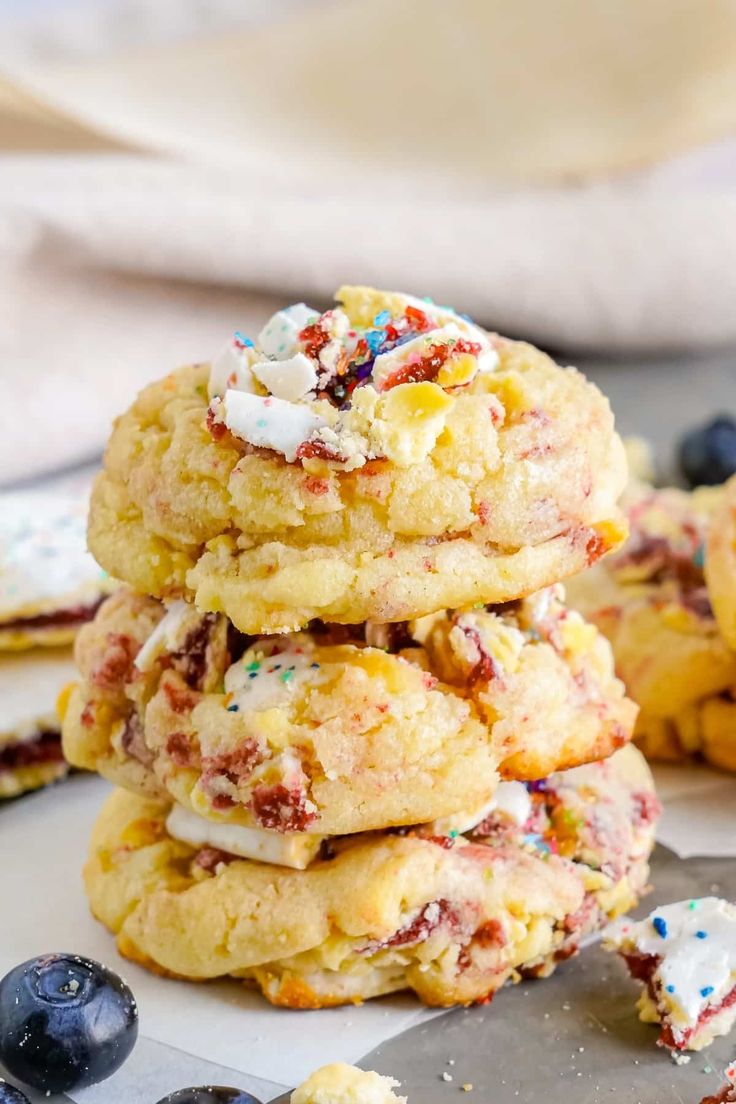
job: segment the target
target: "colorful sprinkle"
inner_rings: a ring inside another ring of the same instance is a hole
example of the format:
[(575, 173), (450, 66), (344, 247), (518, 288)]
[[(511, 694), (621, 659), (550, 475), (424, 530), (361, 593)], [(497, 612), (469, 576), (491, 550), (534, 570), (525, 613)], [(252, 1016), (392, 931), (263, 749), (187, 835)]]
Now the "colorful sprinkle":
[(254, 348), (254, 344), (252, 340), (237, 330), (234, 335), (234, 341), (243, 348)]
[(700, 989), (700, 994), (704, 999), (711, 995), (714, 991), (714, 986), (706, 986)]
[(239, 711), (239, 707), (236, 703), (231, 705), (227, 706), (227, 711), (230, 712), (237, 712)]
[(702, 569), (704, 567), (705, 559), (705, 549), (704, 544), (701, 543), (695, 552), (692, 559), (694, 566)]
[(688, 906), (689, 910), (694, 911), (698, 906), (698, 901), (696, 900), (691, 900)]
[(664, 939), (667, 935), (668, 930), (666, 921), (661, 917), (654, 917), (652, 920), (652, 925), (659, 936)]
[(695, 933), (696, 938), (701, 939), (706, 939), (708, 934), (706, 931), (700, 930)]
[(675, 986), (673, 985), (667, 985), (666, 987), (666, 991), (671, 994), (675, 992)]
[(376, 315), (373, 321), (374, 326), (381, 327), (385, 326), (391, 319), (391, 313), (387, 310), (383, 310)]

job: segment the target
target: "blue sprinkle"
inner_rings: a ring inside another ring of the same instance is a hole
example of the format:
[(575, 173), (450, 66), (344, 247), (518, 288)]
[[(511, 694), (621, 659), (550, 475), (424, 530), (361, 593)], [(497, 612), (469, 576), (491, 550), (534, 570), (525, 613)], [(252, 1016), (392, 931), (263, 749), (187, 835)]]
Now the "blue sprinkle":
[(714, 986), (706, 986), (700, 989), (700, 995), (705, 998), (711, 995), (714, 991)]
[(667, 985), (665, 990), (669, 993), (674, 993), (675, 991), (675, 986), (673, 985)]
[(654, 917), (652, 921), (653, 926), (658, 935), (663, 939), (667, 937), (668, 930), (666, 921), (660, 917)]
[(232, 704), (227, 707), (227, 711), (231, 712), (235, 712), (239, 711), (239, 706), (236, 704)]
[(320, 664), (317, 662), (313, 662), (310, 666), (312, 669), (316, 669), (319, 668)]
[(265, 428), (267, 425), (267, 420), (262, 418), (257, 420), (256, 425), (257, 427), (261, 428)]
[(258, 677), (258, 672), (250, 672), (248, 677), (252, 680)]
[(708, 933), (706, 931), (700, 930), (695, 933), (696, 938), (701, 939), (701, 940), (707, 938)]
[(695, 567), (704, 568), (705, 556), (705, 549), (704, 544), (701, 543), (695, 552), (692, 559)]
[(373, 356), (375, 356), (378, 352), (385, 339), (385, 335), (382, 330), (370, 330), (365, 332), (365, 339)]
[(373, 321), (373, 324), (378, 327), (384, 327), (391, 319), (391, 313), (387, 310), (383, 310), (376, 315)]
[(250, 348), (254, 347), (253, 341), (249, 338), (243, 335), (240, 331), (236, 331), (234, 336), (237, 341), (244, 346)]

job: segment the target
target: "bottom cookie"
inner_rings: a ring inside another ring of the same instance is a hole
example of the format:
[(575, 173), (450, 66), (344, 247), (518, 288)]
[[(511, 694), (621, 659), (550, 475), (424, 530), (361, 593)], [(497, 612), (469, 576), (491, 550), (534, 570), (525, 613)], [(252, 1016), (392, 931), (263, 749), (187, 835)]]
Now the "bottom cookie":
[(646, 886), (658, 806), (650, 774), (640, 752), (628, 746), (608, 760), (552, 775), (544, 781), (519, 786), (515, 816), (498, 808), (463, 836), (442, 823), (405, 830), (330, 839), (309, 869), (298, 871), (237, 858), (209, 847), (198, 849), (173, 839), (165, 829), (168, 805), (116, 790), (104, 806), (94, 830), (84, 877), (93, 913), (116, 935), (120, 952), (159, 973), (196, 980), (232, 975), (255, 984), (272, 1003), (293, 1008), (313, 1008), (349, 1003), (409, 988), (428, 1004), (441, 1006), (487, 1000), (509, 979), (550, 974), (557, 963), (575, 953), (583, 937), (633, 905)]

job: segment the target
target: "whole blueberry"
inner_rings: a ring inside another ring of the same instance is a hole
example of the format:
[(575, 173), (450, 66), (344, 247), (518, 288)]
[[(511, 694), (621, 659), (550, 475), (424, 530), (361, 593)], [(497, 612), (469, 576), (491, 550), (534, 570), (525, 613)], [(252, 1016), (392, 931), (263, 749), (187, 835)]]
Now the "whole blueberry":
[(736, 421), (728, 416), (723, 415), (716, 418), (706, 425), (692, 431), (681, 440), (679, 451), (680, 467), (685, 478), (691, 486), (708, 485), (717, 485), (727, 480), (736, 470)]
[(1, 1079), (0, 1080), (0, 1104), (30, 1104), (28, 1097), (18, 1089)]
[(111, 1076), (129, 1056), (137, 1038), (138, 1016), (135, 1000), (129, 988), (119, 977), (97, 962), (76, 955), (48, 954), (17, 966), (0, 981), (0, 1059), (15, 1078), (45, 1092), (58, 1093), (94, 1084)]
[(259, 1100), (249, 1093), (235, 1088), (220, 1086), (202, 1086), (181, 1089), (167, 1096), (158, 1102), (158, 1104), (262, 1104)]

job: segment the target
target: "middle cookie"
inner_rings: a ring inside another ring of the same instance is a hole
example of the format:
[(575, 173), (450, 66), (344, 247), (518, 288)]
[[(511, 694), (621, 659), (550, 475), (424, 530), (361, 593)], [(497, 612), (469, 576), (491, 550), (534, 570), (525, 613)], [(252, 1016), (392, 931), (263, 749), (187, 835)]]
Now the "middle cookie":
[(431, 821), (463, 810), (477, 811), (492, 797), (498, 778), (533, 779), (609, 755), (631, 737), (636, 711), (613, 672), (611, 648), (598, 631), (564, 606), (559, 586), (505, 607), (436, 614), (408, 624), (346, 627), (315, 623), (303, 633), (253, 638), (239, 635), (222, 615), (204, 614), (182, 601), (169, 607), (125, 589), (109, 599), (77, 639), (76, 657), (82, 681), (70, 694), (64, 721), (64, 750), (72, 764), (97, 771), (117, 784), (147, 796), (168, 797), (201, 818), (281, 832), (335, 835)]

